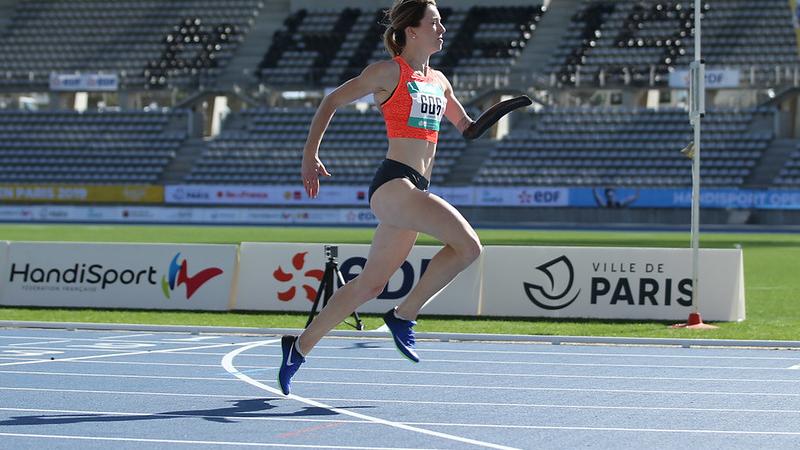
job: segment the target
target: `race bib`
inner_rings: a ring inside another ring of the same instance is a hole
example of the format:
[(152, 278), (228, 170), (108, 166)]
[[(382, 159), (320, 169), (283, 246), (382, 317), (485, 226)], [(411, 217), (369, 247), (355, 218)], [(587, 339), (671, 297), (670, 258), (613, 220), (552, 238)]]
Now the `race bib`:
[(411, 110), (407, 126), (431, 130), (439, 131), (440, 125), (446, 106), (446, 101), (443, 90), (439, 85), (416, 81), (411, 81), (407, 83), (408, 91), (412, 100)]

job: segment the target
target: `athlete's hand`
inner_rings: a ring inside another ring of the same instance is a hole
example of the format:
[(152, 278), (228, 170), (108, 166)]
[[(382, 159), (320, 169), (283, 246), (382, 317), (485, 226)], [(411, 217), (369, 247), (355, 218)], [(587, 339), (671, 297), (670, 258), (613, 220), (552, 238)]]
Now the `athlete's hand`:
[(316, 198), (319, 192), (319, 175), (329, 177), (331, 176), (317, 156), (312, 159), (303, 158), (301, 173), (305, 190), (309, 198)]

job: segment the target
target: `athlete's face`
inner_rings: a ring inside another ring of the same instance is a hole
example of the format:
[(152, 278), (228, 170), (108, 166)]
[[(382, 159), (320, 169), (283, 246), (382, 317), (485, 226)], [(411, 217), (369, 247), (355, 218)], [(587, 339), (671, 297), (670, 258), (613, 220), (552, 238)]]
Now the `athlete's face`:
[(435, 6), (428, 5), (424, 17), (422, 18), (419, 27), (411, 27), (411, 35), (416, 44), (424, 47), (430, 49), (432, 53), (442, 50), (444, 32), (447, 31), (441, 22), (441, 17), (438, 10)]

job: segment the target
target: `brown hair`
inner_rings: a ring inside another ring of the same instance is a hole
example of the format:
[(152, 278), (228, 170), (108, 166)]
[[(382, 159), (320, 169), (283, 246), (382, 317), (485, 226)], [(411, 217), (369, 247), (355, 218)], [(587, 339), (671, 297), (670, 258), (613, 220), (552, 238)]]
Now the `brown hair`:
[(436, 6), (435, 0), (396, 0), (391, 8), (385, 12), (386, 16), (387, 28), (384, 33), (383, 39), (385, 47), (392, 57), (400, 55), (406, 43), (406, 37), (404, 31), (406, 27), (418, 27), (425, 14), (428, 5)]

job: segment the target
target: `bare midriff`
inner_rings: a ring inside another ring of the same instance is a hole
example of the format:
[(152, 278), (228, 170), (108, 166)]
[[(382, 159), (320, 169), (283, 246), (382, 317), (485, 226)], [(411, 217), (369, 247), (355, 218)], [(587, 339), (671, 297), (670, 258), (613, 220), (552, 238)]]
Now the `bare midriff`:
[(406, 138), (389, 138), (389, 147), (386, 158), (400, 162), (416, 170), (429, 180), (430, 179), (436, 148), (436, 144), (425, 140)]

